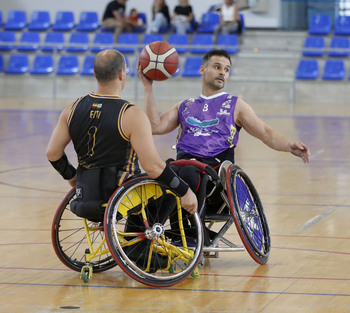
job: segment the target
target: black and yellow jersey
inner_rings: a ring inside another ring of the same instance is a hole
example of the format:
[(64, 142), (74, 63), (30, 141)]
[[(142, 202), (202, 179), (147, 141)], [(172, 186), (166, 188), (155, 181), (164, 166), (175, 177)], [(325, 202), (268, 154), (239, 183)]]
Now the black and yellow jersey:
[(87, 96), (80, 98), (73, 104), (68, 120), (69, 133), (74, 145), (75, 150), (78, 156), (78, 160), (79, 166), (86, 169), (110, 167), (116, 167), (120, 173), (119, 177), (123, 182), (130, 176), (140, 172), (137, 156), (131, 145), (130, 141), (124, 132), (122, 126), (122, 121), (125, 111), (133, 105), (117, 96), (109, 96), (90, 93)]

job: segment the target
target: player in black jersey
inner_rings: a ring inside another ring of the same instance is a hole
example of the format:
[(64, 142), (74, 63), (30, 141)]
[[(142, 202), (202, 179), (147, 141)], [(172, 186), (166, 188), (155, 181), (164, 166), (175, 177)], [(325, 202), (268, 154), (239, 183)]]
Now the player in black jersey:
[[(96, 56), (94, 62), (94, 73), (98, 86), (97, 91), (80, 98), (64, 109), (52, 134), (48, 145), (46, 154), (53, 167), (67, 180), (71, 186), (76, 186), (77, 199), (72, 202), (71, 209), (75, 214), (93, 221), (103, 221), (103, 214), (102, 203), (107, 202), (113, 191), (130, 177), (139, 173), (138, 159), (149, 176), (170, 186), (180, 197), (182, 207), (192, 214), (197, 211), (197, 200), (195, 195), (184, 181), (178, 177), (170, 167), (160, 158), (154, 143), (149, 119), (143, 111), (120, 97), (126, 82), (126, 64), (123, 54), (113, 49), (109, 49), (99, 52)], [(78, 157), (78, 169), (73, 168), (65, 153), (65, 148), (71, 140)]]

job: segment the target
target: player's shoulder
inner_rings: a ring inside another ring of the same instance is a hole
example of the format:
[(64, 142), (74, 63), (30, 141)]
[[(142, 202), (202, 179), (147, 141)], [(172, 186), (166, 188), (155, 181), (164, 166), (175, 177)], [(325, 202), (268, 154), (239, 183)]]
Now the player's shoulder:
[(130, 122), (135, 122), (143, 119), (146, 118), (148, 119), (147, 116), (143, 110), (142, 110), (137, 106), (133, 104), (129, 103), (127, 103), (128, 107), (124, 114), (124, 115), (129, 121)]
[(178, 106), (183, 105), (187, 106), (193, 103), (194, 102), (199, 100), (199, 97), (195, 98), (190, 98), (180, 101), (176, 104), (178, 104)]
[(66, 106), (63, 110), (61, 114), (64, 118), (68, 118), (68, 116), (72, 115), (74, 113), (75, 109), (80, 102), (84, 97), (82, 96), (78, 98), (73, 102)]

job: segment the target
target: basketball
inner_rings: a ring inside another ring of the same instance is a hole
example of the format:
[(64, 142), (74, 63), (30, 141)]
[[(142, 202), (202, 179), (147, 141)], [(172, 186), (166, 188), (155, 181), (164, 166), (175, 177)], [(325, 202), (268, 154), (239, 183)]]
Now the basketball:
[(158, 81), (162, 81), (166, 80), (174, 75), (178, 68), (179, 60), (178, 54), (175, 48), (170, 44), (164, 41), (156, 41), (149, 44), (144, 47), (140, 54), (139, 61), (143, 72), (145, 76), (152, 80)]

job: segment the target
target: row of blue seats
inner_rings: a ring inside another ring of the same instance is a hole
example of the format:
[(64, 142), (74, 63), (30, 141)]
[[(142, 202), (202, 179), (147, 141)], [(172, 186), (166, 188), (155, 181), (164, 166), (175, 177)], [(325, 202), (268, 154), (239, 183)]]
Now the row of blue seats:
[[(296, 78), (304, 80), (315, 80), (319, 78), (320, 72), (318, 61), (315, 59), (303, 59), (299, 61), (296, 73)], [(343, 60), (326, 60), (324, 66), (322, 77), (323, 80), (344, 80), (346, 75), (346, 71), (345, 64)], [(348, 79), (350, 80), (350, 70)]]
[[(303, 56), (321, 57), (325, 54), (326, 50), (326, 46), (325, 41), (323, 37), (313, 36), (307, 36), (304, 42), (303, 52)], [(350, 41), (348, 37), (334, 36), (336, 37), (332, 37), (329, 46), (328, 56), (335, 57), (348, 57), (350, 54)]]
[[(13, 10), (8, 13), (7, 21), (4, 26), (4, 30), (11, 30), (18, 31), (26, 28), (31, 31), (46, 31), (50, 28), (54, 31), (70, 31), (74, 29), (78, 31), (92, 32), (100, 28), (100, 24), (97, 12), (89, 11), (84, 11), (80, 13), (79, 22), (75, 25), (75, 17), (73, 11), (58, 11), (56, 14), (55, 21), (52, 25), (49, 11), (32, 11), (30, 23), (27, 23), (27, 15), (25, 11), (17, 10)], [(199, 33), (213, 33), (216, 27), (220, 22), (219, 15), (216, 13), (203, 13), (197, 30), (196, 27), (197, 24), (194, 18), (191, 24), (191, 28), (187, 31), (192, 34), (195, 30)], [(241, 31), (244, 31), (245, 27), (244, 20), (244, 16), (240, 14)], [(140, 28), (134, 28), (132, 32), (137, 33), (146, 31), (144, 26)], [(143, 21), (145, 26), (147, 24), (146, 13), (141, 13), (140, 17)], [(169, 32), (171, 28), (169, 24), (169, 26), (161, 29), (160, 32), (163, 33)], [(0, 10), (0, 26), (3, 26), (2, 17), (2, 13)], [(102, 28), (100, 29), (103, 31), (109, 31)]]
[[(327, 35), (331, 32), (332, 28), (332, 22), (330, 16), (326, 14), (313, 14), (310, 19), (309, 24), (308, 33), (311, 35)], [(336, 35), (350, 35), (350, 16), (340, 16), (340, 15), (336, 17), (334, 25), (334, 29), (333, 33)]]
[[(32, 31), (45, 31), (50, 28), (55, 31), (68, 31), (72, 30), (76, 26), (77, 31), (95, 31), (99, 26), (99, 21), (97, 12), (81, 12), (78, 24), (75, 24), (75, 19), (73, 11), (58, 11), (56, 14), (55, 20), (53, 24), (51, 24), (51, 19), (49, 11), (32, 11), (31, 18), (29, 24), (27, 21), (27, 16), (26, 11), (18, 10), (10, 10), (8, 14), (6, 23), (4, 23), (4, 30), (10, 30), (19, 31), (27, 28)], [(0, 13), (0, 24), (3, 25), (2, 18), (2, 13)]]
[[(52, 55), (48, 54), (35, 56), (31, 70), (29, 70), (29, 59), (27, 54), (12, 54), (9, 59), (5, 70), (3, 56), (0, 54), (0, 72), (4, 71), (8, 74), (19, 74), (30, 73), (34, 75), (47, 75), (54, 72), (54, 59)], [(94, 55), (86, 55), (83, 64), (81, 72), (79, 66), (79, 58), (75, 55), (61, 55), (59, 58), (56, 74), (61, 75), (74, 75), (80, 72), (81, 75), (93, 75), (93, 65)], [(296, 74), (296, 79), (315, 80), (319, 77), (320, 72), (318, 62), (316, 59), (304, 59), (299, 62)], [(327, 80), (344, 80), (346, 73), (345, 65), (343, 60), (326, 60), (323, 72), (322, 79)], [(201, 57), (187, 57), (184, 61), (183, 70), (181, 74), (182, 77), (200, 77), (199, 69), (201, 65), (202, 59)], [(127, 66), (127, 70), (130, 75), (134, 76), (136, 72), (136, 61), (132, 66), (132, 70), (130, 70), (128, 58), (126, 56)], [(174, 76), (178, 75), (180, 71), (178, 70)]]
[[(54, 57), (50, 54), (35, 55), (31, 69), (30, 70), (29, 58), (27, 54), (11, 54), (6, 66), (2, 55), (0, 55), (0, 72), (4, 72), (7, 74), (22, 74), (29, 73), (35, 75), (47, 75), (54, 73), (55, 67)], [(81, 70), (79, 64), (79, 59), (77, 55), (61, 55), (59, 58), (56, 73), (58, 75), (74, 75), (78, 73), (81, 75), (93, 75), (93, 65), (94, 55), (87, 55), (85, 56)], [(200, 75), (199, 71), (202, 61), (202, 57), (187, 57), (184, 62), (183, 70), (181, 74), (182, 77), (199, 77)], [(131, 71), (130, 69), (128, 57), (126, 55), (127, 71), (133, 77), (136, 73), (136, 61), (132, 66)], [(179, 74), (180, 70), (178, 69), (174, 76)]]
[[(156, 41), (164, 41), (163, 34), (145, 34), (143, 37), (141, 44), (138, 35), (133, 33), (122, 33), (119, 37), (117, 44), (114, 44), (114, 36), (110, 33), (95, 33), (92, 44), (90, 44), (88, 33), (75, 32), (71, 33), (68, 43), (65, 43), (63, 32), (47, 32), (43, 44), (40, 42), (40, 36), (38, 32), (22, 32), (21, 37), (17, 44), (15, 34), (13, 31), (0, 32), (0, 50), (7, 51), (15, 49), (19, 51), (34, 51), (38, 50), (47, 51), (52, 51), (55, 49), (58, 51), (65, 50), (69, 52), (83, 52), (90, 51), (95, 53), (107, 48), (117, 47), (118, 50), (123, 53), (134, 53), (139, 49), (151, 42)], [(189, 35), (174, 34), (170, 34), (167, 41), (175, 47), (180, 54), (188, 52), (196, 54), (205, 53), (214, 47), (213, 35), (207, 34), (194, 34), (190, 45)], [(229, 53), (234, 54), (238, 52), (238, 37), (233, 34), (231, 35), (220, 35), (217, 41), (217, 45), (227, 50)]]

